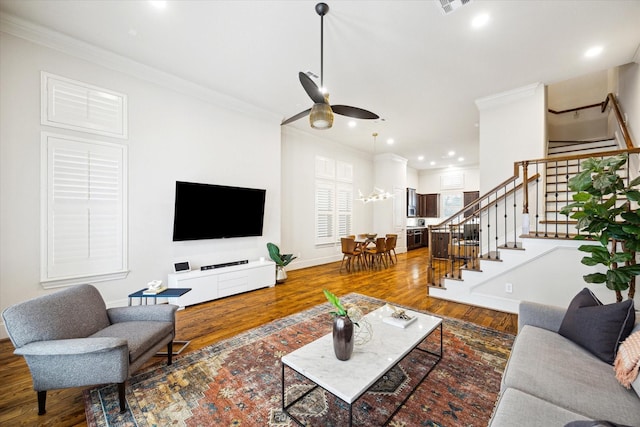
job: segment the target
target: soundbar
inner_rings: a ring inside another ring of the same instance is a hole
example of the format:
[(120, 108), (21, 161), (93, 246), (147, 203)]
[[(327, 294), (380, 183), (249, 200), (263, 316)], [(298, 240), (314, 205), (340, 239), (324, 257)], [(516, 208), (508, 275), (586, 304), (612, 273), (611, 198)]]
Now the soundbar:
[(203, 266), (202, 265), (200, 269), (203, 271), (206, 270), (215, 269), (219, 268), (232, 266), (237, 265), (247, 264), (249, 260), (239, 260), (241, 261), (236, 261), (218, 264)]

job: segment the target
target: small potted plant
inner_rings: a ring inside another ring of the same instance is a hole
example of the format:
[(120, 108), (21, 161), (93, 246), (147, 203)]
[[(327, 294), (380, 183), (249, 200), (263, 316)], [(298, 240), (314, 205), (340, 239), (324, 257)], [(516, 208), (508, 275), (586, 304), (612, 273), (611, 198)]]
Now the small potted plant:
[(287, 275), (284, 267), (288, 265), (292, 261), (297, 258), (291, 254), (281, 254), (278, 246), (273, 243), (269, 242), (267, 246), (270, 257), (276, 264), (276, 283), (282, 283), (286, 281)]
[(330, 313), (334, 315), (333, 322), (333, 328), (332, 332), (334, 352), (337, 358), (344, 361), (349, 359), (352, 354), (354, 346), (354, 323), (350, 318), (348, 314), (347, 309), (343, 306), (338, 297), (326, 289), (323, 290), (326, 299), (334, 306), (336, 310)]

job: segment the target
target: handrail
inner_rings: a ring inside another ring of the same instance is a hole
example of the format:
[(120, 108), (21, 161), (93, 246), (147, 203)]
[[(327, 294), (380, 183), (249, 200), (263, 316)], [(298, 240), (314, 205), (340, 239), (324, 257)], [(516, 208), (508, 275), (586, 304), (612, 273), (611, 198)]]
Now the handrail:
[(558, 111), (549, 108), (548, 112), (555, 114), (560, 114), (579, 111), (582, 110), (597, 107), (601, 107), (601, 112), (604, 113), (610, 102), (613, 111), (627, 148), (634, 148), (634, 145), (625, 122), (618, 102), (613, 93), (608, 93), (604, 101), (597, 103), (574, 108)]
[[(501, 184), (488, 191), (482, 196), (469, 203), (461, 209), (440, 223), (428, 226), (435, 229), (443, 226), (448, 222), (452, 221), (454, 218), (458, 217), (474, 206), (480, 204), (485, 199), (489, 197), (501, 188), (505, 187), (517, 179), (517, 177), (512, 177)], [(523, 184), (521, 183), (492, 202), (497, 202), (502, 200), (507, 196), (511, 195), (515, 191), (521, 188)], [(529, 183), (540, 177), (539, 172), (528, 179), (527, 183)], [(463, 224), (470, 220), (471, 217), (455, 224), (451, 224), (448, 226), (458, 226)], [(474, 213), (479, 213), (489, 208), (485, 205), (475, 210)]]
[(602, 106), (607, 102), (605, 101), (598, 103), (569, 109), (558, 111), (556, 111), (552, 109), (548, 109), (548, 112), (555, 114), (560, 114), (577, 111), (597, 107), (602, 107), (602, 111), (603, 113), (605, 108)]
[(640, 153), (640, 147), (633, 147), (631, 148), (605, 151), (601, 152), (581, 154), (548, 158), (542, 158), (523, 161), (518, 161), (514, 162), (514, 177), (520, 177), (520, 167), (524, 164), (547, 163), (552, 163), (564, 161), (584, 159), (596, 156), (603, 157), (612, 156), (626, 152), (627, 153)]
[(613, 111), (623, 136), (626, 145), (628, 149), (634, 148), (634, 146), (629, 133), (625, 122), (622, 115), (619, 104), (615, 97), (613, 93), (609, 93), (606, 99), (603, 103), (602, 111), (604, 112), (608, 103), (611, 102), (612, 108)]

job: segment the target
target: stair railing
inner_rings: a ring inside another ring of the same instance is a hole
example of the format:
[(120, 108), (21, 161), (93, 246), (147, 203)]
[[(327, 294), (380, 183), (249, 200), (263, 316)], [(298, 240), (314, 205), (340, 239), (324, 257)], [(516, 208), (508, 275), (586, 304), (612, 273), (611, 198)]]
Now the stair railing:
[[(428, 227), (428, 245), (430, 249), (427, 264), (427, 280), (431, 286), (442, 286), (442, 278), (461, 279), (461, 271), (465, 269), (479, 269), (479, 260), (489, 260), (500, 261), (500, 250), (522, 248), (521, 237), (568, 239), (578, 234), (574, 221), (559, 212), (567, 203), (571, 203), (573, 194), (567, 184), (568, 180), (580, 171), (581, 162), (589, 158), (603, 158), (628, 152), (630, 160), (626, 166), (626, 176), (629, 181), (637, 176), (638, 170), (630, 165), (640, 164), (640, 148), (624, 149), (514, 162), (514, 175), (471, 202), (441, 222)], [(553, 183), (544, 178), (548, 169), (554, 169), (556, 173)]]
[[(439, 286), (443, 277), (461, 279), (461, 269), (479, 269), (479, 259), (488, 259), (499, 260), (499, 247), (518, 247), (517, 224), (519, 218), (517, 207), (521, 205), (523, 181), (519, 176), (514, 176), (504, 181), (451, 215), (443, 221), (428, 227), (428, 245), (430, 249), (427, 264), (427, 275), (429, 284)], [(540, 176), (534, 175), (527, 180), (528, 185), (532, 185)], [(512, 235), (513, 242), (508, 241)]]
[(615, 118), (624, 140), (626, 145), (626, 149), (630, 149), (634, 148), (634, 145), (630, 135), (624, 119), (618, 102), (613, 93), (608, 93), (607, 97), (602, 104), (601, 112), (604, 112), (610, 102), (611, 108), (614, 113)]

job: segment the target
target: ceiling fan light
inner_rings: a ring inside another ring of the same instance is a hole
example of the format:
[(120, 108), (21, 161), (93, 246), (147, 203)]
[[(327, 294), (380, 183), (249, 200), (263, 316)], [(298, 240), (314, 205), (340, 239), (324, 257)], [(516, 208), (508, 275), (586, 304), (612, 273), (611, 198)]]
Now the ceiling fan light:
[(332, 127), (334, 117), (333, 116), (333, 112), (328, 104), (321, 103), (317, 103), (312, 106), (309, 116), (311, 127), (317, 129), (327, 129)]

